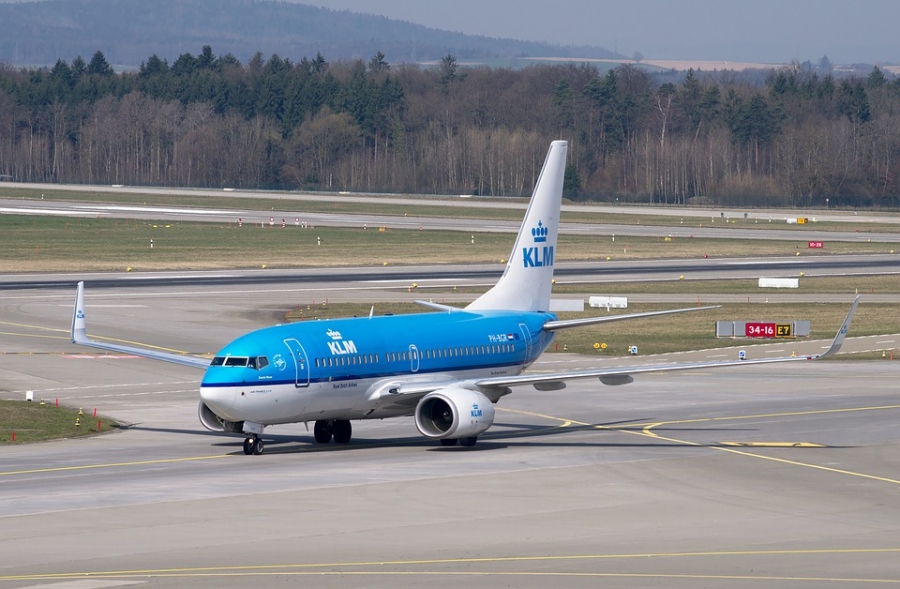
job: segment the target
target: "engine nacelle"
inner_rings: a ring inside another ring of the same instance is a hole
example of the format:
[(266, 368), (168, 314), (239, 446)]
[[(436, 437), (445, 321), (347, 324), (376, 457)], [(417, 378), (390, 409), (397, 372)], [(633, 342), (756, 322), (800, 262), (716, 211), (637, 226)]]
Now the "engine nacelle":
[(233, 422), (222, 419), (211, 410), (205, 403), (201, 401), (198, 408), (198, 416), (201, 423), (207, 430), (218, 432), (242, 433), (243, 429), (243, 422)]
[(418, 403), (415, 413), (416, 426), (421, 434), (432, 439), (455, 439), (477, 436), (487, 430), (493, 423), (495, 412), (493, 405), (489, 399), (480, 392), (458, 387), (446, 387), (427, 394)]

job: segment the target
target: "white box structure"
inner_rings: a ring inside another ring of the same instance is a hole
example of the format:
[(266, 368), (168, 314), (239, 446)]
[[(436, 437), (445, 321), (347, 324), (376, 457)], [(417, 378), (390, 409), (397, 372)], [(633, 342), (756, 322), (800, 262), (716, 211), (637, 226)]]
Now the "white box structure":
[(551, 299), (549, 307), (549, 311), (554, 312), (584, 312), (584, 299)]
[(799, 288), (799, 278), (764, 278), (760, 277), (758, 286), (761, 288)]
[(592, 308), (604, 308), (608, 309), (617, 308), (627, 308), (627, 297), (596, 296), (591, 296), (589, 299), (589, 306)]

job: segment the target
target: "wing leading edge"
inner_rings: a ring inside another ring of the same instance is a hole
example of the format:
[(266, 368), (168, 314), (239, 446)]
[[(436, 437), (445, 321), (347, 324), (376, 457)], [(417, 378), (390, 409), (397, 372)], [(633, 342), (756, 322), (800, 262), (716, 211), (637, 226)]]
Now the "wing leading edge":
[(87, 336), (86, 329), (86, 322), (84, 310), (84, 281), (78, 283), (71, 330), (71, 340), (73, 344), (81, 345), (114, 352), (124, 353), (201, 369), (205, 369), (210, 365), (210, 360), (191, 356), (118, 344), (94, 341)]
[[(509, 377), (494, 377), (475, 380), (472, 384), (481, 388), (501, 388), (531, 384), (542, 390), (552, 390), (564, 387), (564, 381), (577, 379), (598, 378), (605, 384), (612, 385), (626, 384), (633, 381), (632, 375), (637, 374), (723, 367), (823, 359), (834, 355), (839, 351), (846, 336), (861, 297), (857, 296), (828, 349), (821, 354), (748, 360), (733, 360), (713, 362), (705, 362), (596, 369), (548, 374), (526, 374)], [(556, 324), (553, 328), (560, 328), (559, 322), (551, 322)]]

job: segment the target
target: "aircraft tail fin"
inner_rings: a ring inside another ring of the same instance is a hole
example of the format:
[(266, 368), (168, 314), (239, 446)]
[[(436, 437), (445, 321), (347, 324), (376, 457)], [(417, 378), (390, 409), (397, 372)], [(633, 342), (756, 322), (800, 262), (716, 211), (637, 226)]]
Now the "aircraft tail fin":
[(552, 141), (513, 249), (503, 275), (496, 285), (469, 305), (467, 310), (548, 311), (550, 302), (555, 254), (558, 234), (563, 186), (568, 145), (566, 141)]

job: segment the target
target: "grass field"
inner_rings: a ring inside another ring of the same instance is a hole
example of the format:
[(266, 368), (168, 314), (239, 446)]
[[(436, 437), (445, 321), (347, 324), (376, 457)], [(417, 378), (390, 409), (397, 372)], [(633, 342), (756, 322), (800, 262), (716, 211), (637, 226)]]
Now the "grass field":
[[(485, 233), (471, 234), (455, 231), (422, 231), (372, 227), (364, 228), (257, 228), (235, 224), (155, 222), (127, 220), (0, 215), (0, 273), (121, 270), (178, 270), (269, 267), (380, 266), (384, 264), (501, 263), (509, 255), (513, 234)], [(746, 256), (770, 256), (891, 253), (897, 244), (870, 242), (832, 242), (823, 250), (808, 250), (806, 241), (777, 241), (687, 238), (667, 240), (665, 236), (616, 238), (561, 234), (556, 256), (559, 261), (693, 258)]]
[[(54, 403), (40, 404), (38, 399), (33, 402), (0, 400), (0, 446), (16, 443), (23, 443), (91, 435), (110, 431), (119, 426), (116, 422), (103, 416), (95, 418), (90, 411), (85, 411), (83, 415), (79, 415), (79, 410), (65, 407), (56, 407)], [(13, 431), (16, 435), (13, 443)]]

